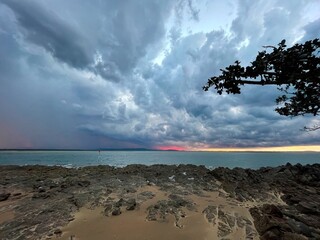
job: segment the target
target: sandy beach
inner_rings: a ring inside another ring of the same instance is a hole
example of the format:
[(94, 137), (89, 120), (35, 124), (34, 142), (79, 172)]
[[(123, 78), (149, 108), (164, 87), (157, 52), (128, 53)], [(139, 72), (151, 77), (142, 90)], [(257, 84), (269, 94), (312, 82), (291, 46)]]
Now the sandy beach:
[[(134, 211), (126, 211), (124, 207), (121, 210), (122, 214), (118, 216), (105, 217), (103, 213), (104, 209), (100, 207), (95, 209), (90, 209), (85, 207), (75, 214), (75, 219), (62, 229), (62, 236), (55, 238), (64, 240), (75, 239), (88, 239), (97, 240), (102, 239), (107, 236), (111, 239), (116, 239), (123, 240), (130, 239), (134, 240), (145, 239), (152, 239), (156, 240), (165, 239), (219, 239), (219, 234), (218, 227), (221, 220), (217, 219), (214, 223), (208, 221), (203, 210), (209, 206), (215, 205), (227, 212), (234, 217), (238, 216), (253, 221), (247, 207), (241, 206), (235, 202), (229, 201), (224, 197), (219, 197), (219, 192), (205, 192), (203, 197), (192, 195), (187, 197), (194, 205), (194, 210), (184, 209), (184, 216), (177, 222), (174, 216), (167, 213), (166, 219), (159, 221), (150, 221), (146, 220), (146, 214), (148, 211), (148, 207), (155, 205), (158, 201), (164, 201), (168, 199), (168, 193), (160, 190), (156, 187), (142, 187), (137, 193), (129, 197), (138, 197), (141, 192), (151, 192), (156, 195), (152, 198), (140, 203), (138, 208)], [(229, 238), (246, 239), (246, 232), (244, 227), (239, 227), (236, 223), (230, 230)], [(258, 239), (254, 235), (252, 239)], [(217, 216), (219, 210), (217, 209)]]
[(175, 166), (163, 165), (146, 166), (140, 165), (132, 165), (122, 168), (105, 166), (70, 169), (59, 167), (31, 166), (22, 167), (6, 166), (0, 167), (1, 180), (0, 203), (0, 239), (11, 239), (97, 240), (104, 239), (124, 240), (147, 239), (153, 240), (166, 239), (316, 239), (319, 235), (319, 186), (317, 177), (320, 172), (320, 165), (299, 166), (288, 165), (275, 168), (265, 168), (258, 170), (233, 169), (221, 168), (209, 170), (202, 166), (184, 165)]

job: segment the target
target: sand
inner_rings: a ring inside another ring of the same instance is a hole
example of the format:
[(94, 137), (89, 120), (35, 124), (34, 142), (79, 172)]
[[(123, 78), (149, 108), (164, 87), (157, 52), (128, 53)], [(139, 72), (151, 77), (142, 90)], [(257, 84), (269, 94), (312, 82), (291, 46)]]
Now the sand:
[[(156, 240), (169, 239), (186, 240), (197, 239), (201, 240), (212, 239), (222, 239), (218, 235), (218, 224), (209, 223), (202, 211), (209, 205), (215, 205), (220, 207), (232, 214), (245, 217), (253, 221), (248, 210), (250, 204), (246, 206), (242, 206), (233, 200), (229, 200), (225, 197), (219, 196), (219, 192), (204, 192), (203, 196), (190, 195), (186, 196), (195, 203), (196, 211), (185, 210), (186, 216), (178, 223), (184, 227), (180, 228), (176, 226), (174, 216), (169, 214), (165, 221), (147, 221), (146, 218), (147, 207), (154, 204), (160, 200), (165, 200), (168, 198), (167, 193), (154, 186), (146, 186), (139, 189), (137, 193), (145, 191), (150, 191), (155, 193), (155, 197), (140, 204), (139, 208), (133, 211), (129, 211), (123, 210), (121, 215), (117, 216), (104, 216), (103, 211), (104, 209), (100, 207), (93, 209), (86, 207), (81, 208), (75, 215), (73, 220), (66, 226), (61, 229), (63, 234), (55, 239), (66, 240), (100, 240), (104, 239), (121, 240)], [(246, 239), (246, 233), (245, 228), (241, 228), (235, 225), (228, 237), (232, 239)]]

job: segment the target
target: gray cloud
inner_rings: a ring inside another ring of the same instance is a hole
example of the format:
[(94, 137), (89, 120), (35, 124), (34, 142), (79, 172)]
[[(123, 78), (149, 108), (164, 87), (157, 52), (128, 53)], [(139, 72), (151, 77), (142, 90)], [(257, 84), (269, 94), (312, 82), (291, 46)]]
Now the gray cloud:
[(304, 27), (304, 29), (306, 32), (304, 38), (305, 41), (320, 37), (320, 28), (319, 30), (320, 22), (320, 18), (318, 18), (318, 19), (310, 23)]
[(214, 91), (202, 92), (202, 86), (211, 75), (218, 74), (220, 69), (239, 59), (245, 64), (250, 62), (263, 45), (276, 44), (285, 37), (289, 44), (304, 34), (303, 39), (319, 35), (316, 27), (318, 19), (311, 23), (304, 20), (302, 14), (306, 1), (254, 1), (238, 1), (237, 15), (230, 29), (213, 29), (209, 32), (183, 33), (182, 28), (186, 21), (201, 21), (197, 1), (89, 1), (57, 1), (44, 4), (40, 0), (19, 1), (0, 0), (0, 54), (6, 58), (0, 58), (0, 147), (58, 147), (83, 148), (106, 147), (153, 147), (159, 145), (175, 145), (201, 147), (215, 146), (219, 147), (272, 146), (320, 143), (319, 133), (306, 133), (298, 130), (306, 125), (312, 125), (314, 118), (308, 117), (292, 119), (277, 115), (274, 111), (277, 89), (270, 87), (245, 87), (241, 95), (216, 95)]
[(43, 47), (55, 57), (60, 60), (69, 64), (74, 67), (83, 68), (87, 66), (91, 61), (89, 53), (86, 52), (84, 44), (81, 41), (81, 35), (74, 30), (74, 29), (56, 15), (45, 8), (35, 1), (3, 0), (3, 3), (10, 7), (15, 14), (19, 24), (24, 28), (21, 32), (27, 39), (34, 43)]

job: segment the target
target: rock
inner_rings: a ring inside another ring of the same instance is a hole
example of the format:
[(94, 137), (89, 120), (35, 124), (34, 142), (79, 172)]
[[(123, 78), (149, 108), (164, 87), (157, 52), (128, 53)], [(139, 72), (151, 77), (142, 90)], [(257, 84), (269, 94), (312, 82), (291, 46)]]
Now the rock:
[(215, 224), (216, 224), (216, 223), (217, 207), (215, 206), (210, 206), (212, 205), (208, 206), (201, 212), (204, 213), (206, 218), (207, 218), (208, 222)]
[(252, 223), (249, 219), (248, 219), (242, 216), (236, 216), (236, 225), (241, 228), (246, 227), (244, 226), (250, 225), (251, 227)]
[(229, 213), (225, 212), (220, 208), (218, 212), (218, 219), (232, 228), (235, 226), (235, 222), (236, 218)]
[(228, 235), (232, 232), (232, 229), (227, 224), (220, 222), (218, 224), (218, 236), (220, 237), (224, 237)]
[(126, 201), (127, 206), (126, 209), (126, 210), (131, 211), (135, 209), (137, 204), (136, 205), (136, 200), (133, 198), (129, 199)]
[(32, 198), (35, 199), (46, 199), (50, 197), (50, 194), (46, 192), (40, 192), (42, 193), (37, 193), (33, 194)]
[[(320, 168), (320, 164), (306, 165), (287, 165), (273, 168), (267, 167), (256, 170), (236, 168), (235, 169), (221, 168), (209, 170), (202, 166), (184, 165), (163, 165), (159, 164), (154, 166), (132, 165), (122, 168), (118, 168), (107, 166), (95, 166), (68, 169), (61, 167), (31, 166), (0, 166), (0, 198), (4, 201), (9, 198), (13, 200), (17, 199), (12, 192), (9, 196), (1, 192), (7, 189), (15, 189), (22, 192), (21, 197), (23, 201), (18, 201), (15, 210), (20, 216), (0, 226), (0, 239), (19, 239), (21, 231), (27, 239), (41, 239), (54, 231), (50, 230), (66, 225), (79, 208), (86, 205), (94, 207), (99, 206), (105, 206), (104, 214), (109, 216), (126, 208), (130, 211), (138, 207), (138, 202), (142, 202), (154, 197), (155, 193), (148, 191), (137, 194), (136, 200), (131, 200), (137, 187), (153, 183), (163, 191), (167, 191), (169, 195), (167, 200), (158, 201), (147, 210), (147, 219), (151, 221), (166, 221), (167, 215), (174, 215), (176, 227), (182, 227), (181, 220), (185, 215), (184, 209), (195, 211), (195, 204), (186, 197), (191, 194), (205, 196), (205, 191), (219, 191), (220, 197), (225, 197), (232, 202), (236, 200), (245, 201), (249, 199), (255, 202), (266, 201), (273, 203), (265, 206), (258, 205), (255, 209), (250, 210), (260, 237), (249, 220), (226, 210), (220, 206), (208, 208), (202, 211), (205, 217), (219, 228), (219, 234), (226, 239), (231, 237), (228, 233), (232, 227), (241, 228), (241, 232), (246, 233), (245, 239), (274, 238), (277, 234), (278, 239), (320, 239)], [(278, 206), (281, 200), (286, 203)]]
[(263, 204), (262, 211), (265, 213), (274, 217), (281, 218), (283, 218), (283, 214), (277, 206), (270, 204), (265, 204), (264, 206)]
[(157, 210), (153, 208), (152, 208), (148, 210), (148, 213), (146, 219), (149, 221), (157, 221)]
[(132, 187), (127, 187), (124, 191), (127, 193), (134, 193), (138, 191), (134, 188)]
[(55, 229), (53, 233), (57, 235), (61, 235), (62, 234), (62, 230), (58, 228), (59, 229)]
[(87, 203), (88, 199), (88, 198), (87, 194), (77, 194), (71, 198), (70, 199), (70, 200), (78, 209), (82, 207)]
[(190, 210), (194, 210), (195, 208), (192, 202), (178, 195), (174, 194), (171, 194), (167, 197), (171, 200), (167, 203), (171, 206), (176, 207), (174, 208), (186, 207)]
[(152, 199), (155, 195), (153, 192), (149, 191), (143, 191), (145, 192), (141, 192), (138, 196), (138, 198), (148, 199)]
[(121, 207), (124, 203), (125, 202), (123, 198), (120, 198), (114, 205), (115, 208), (117, 208)]
[(246, 225), (245, 230), (246, 234), (246, 238), (247, 240), (251, 240), (256, 239), (257, 234), (258, 235), (254, 228), (252, 226), (248, 225)]
[(44, 187), (39, 187), (38, 190), (39, 193), (42, 193), (46, 191)]
[(319, 203), (311, 202), (299, 202), (299, 203), (296, 207), (299, 211), (305, 214), (319, 215), (320, 214), (320, 210)]
[(8, 199), (10, 197), (11, 193), (0, 193), (0, 201), (4, 201)]
[(104, 215), (106, 216), (110, 216), (109, 215), (113, 208), (113, 206), (110, 202), (109, 204), (106, 204), (104, 211)]
[(293, 232), (289, 225), (287, 223), (286, 219), (283, 218), (283, 214), (277, 206), (269, 204), (265, 204), (261, 207), (255, 207), (250, 209), (251, 214), (254, 219), (254, 224), (262, 239), (279, 239), (283, 236), (285, 232)]
[(82, 187), (88, 187), (90, 185), (90, 181), (86, 180), (82, 180), (84, 181), (78, 181), (78, 185)]
[(116, 207), (116, 208), (112, 210), (112, 214), (113, 216), (117, 216), (121, 214), (121, 211), (119, 207)]

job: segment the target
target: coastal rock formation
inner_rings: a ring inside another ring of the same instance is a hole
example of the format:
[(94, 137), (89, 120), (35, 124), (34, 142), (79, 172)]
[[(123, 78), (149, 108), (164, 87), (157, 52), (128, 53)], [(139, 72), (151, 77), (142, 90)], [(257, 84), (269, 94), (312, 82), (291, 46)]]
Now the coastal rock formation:
[[(99, 208), (103, 209), (101, 213), (111, 219), (121, 217), (128, 211), (135, 211), (143, 204), (149, 201), (153, 201), (147, 208), (146, 219), (150, 221), (167, 221), (168, 216), (173, 216), (176, 227), (184, 229), (184, 221), (191, 212), (198, 212), (204, 216), (212, 227), (218, 229), (218, 238), (223, 239), (231, 239), (236, 228), (244, 233), (246, 239), (257, 239), (257, 233), (261, 239), (320, 239), (320, 164), (301, 166), (288, 164), (274, 168), (267, 167), (256, 170), (236, 168), (232, 169), (224, 168), (208, 169), (203, 166), (185, 165), (155, 165), (151, 166), (139, 165), (131, 165), (121, 168), (106, 166), (97, 166), (69, 169), (56, 166), (0, 166), (0, 216), (13, 216), (6, 218), (0, 218), (0, 239), (29, 239), (52, 238), (56, 235), (63, 234), (63, 226), (74, 220), (74, 214), (84, 207), (92, 209)], [(245, 217), (232, 208), (227, 208), (212, 197), (211, 201), (207, 193), (215, 193), (219, 199), (225, 199), (232, 205), (249, 209), (251, 214), (250, 218)], [(150, 190), (144, 190), (148, 187), (156, 187), (165, 193), (162, 200), (154, 200), (156, 193)], [(201, 209), (193, 199), (194, 195), (201, 199), (209, 199)]]
[(258, 170), (243, 169), (237, 168), (232, 170), (225, 168), (218, 168), (213, 170), (211, 174), (222, 182), (222, 187), (233, 197), (240, 201), (248, 201), (275, 202), (279, 202), (278, 206), (267, 204), (255, 207), (250, 210), (251, 214), (255, 221), (256, 228), (262, 239), (320, 239), (320, 164), (302, 166), (301, 164), (293, 165), (289, 164), (274, 168), (262, 168)]

